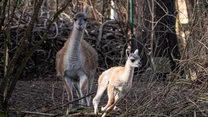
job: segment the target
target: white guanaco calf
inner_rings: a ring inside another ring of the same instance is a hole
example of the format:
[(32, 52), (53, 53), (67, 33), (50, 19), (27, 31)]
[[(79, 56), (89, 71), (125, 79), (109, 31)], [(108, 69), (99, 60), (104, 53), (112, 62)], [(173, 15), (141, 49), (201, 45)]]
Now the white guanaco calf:
[(130, 53), (130, 52), (127, 48), (126, 52), (127, 58), (128, 56), (126, 63), (124, 67), (120, 66), (116, 67), (113, 67), (103, 72), (99, 77), (98, 82), (98, 86), (97, 93), (93, 100), (94, 112), (96, 114), (98, 114), (98, 105), (100, 101), (100, 99), (106, 88), (107, 88), (108, 98), (108, 102), (106, 106), (101, 108), (101, 112), (102, 110), (104, 112), (102, 116), (103, 117), (105, 117), (107, 113), (108, 113), (114, 109), (119, 100), (123, 98), (128, 91), (129, 91), (132, 86), (132, 82), (134, 73), (134, 69), (135, 67), (139, 67), (141, 64), (140, 58), (138, 55), (138, 49), (133, 52), (135, 53)]
[[(83, 39), (84, 33), (84, 31), (86, 27), (87, 21), (86, 23), (87, 18), (88, 6), (86, 6), (83, 13), (75, 13), (73, 10), (74, 16), (74, 23), (72, 32), (68, 39), (65, 43), (62, 49), (57, 52), (56, 57), (56, 67), (57, 75), (61, 77), (65, 86), (68, 96), (68, 100), (71, 101), (73, 100), (73, 93), (72, 88), (74, 87), (76, 90), (78, 97), (78, 98), (83, 97), (85, 93), (84, 94), (85, 89), (87, 94), (91, 91), (93, 83), (94, 77), (98, 63), (98, 57), (97, 53), (93, 47)], [(90, 95), (89, 97), (86, 97), (87, 106), (90, 106), (91, 99)], [(80, 101), (81, 105), (85, 104), (85, 100), (83, 99)], [(71, 109), (73, 105), (69, 104), (69, 109)]]

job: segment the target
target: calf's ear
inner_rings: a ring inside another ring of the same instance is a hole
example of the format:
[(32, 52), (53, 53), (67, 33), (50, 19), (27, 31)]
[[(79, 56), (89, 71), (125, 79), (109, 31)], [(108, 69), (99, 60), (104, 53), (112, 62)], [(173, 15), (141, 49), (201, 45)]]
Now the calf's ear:
[(69, 7), (68, 7), (70, 11), (70, 12), (72, 15), (76, 15), (77, 13), (73, 8)]
[(137, 48), (134, 52), (134, 54), (138, 55), (138, 50)]
[(130, 54), (130, 50), (128, 49), (126, 49), (126, 55), (128, 58)]

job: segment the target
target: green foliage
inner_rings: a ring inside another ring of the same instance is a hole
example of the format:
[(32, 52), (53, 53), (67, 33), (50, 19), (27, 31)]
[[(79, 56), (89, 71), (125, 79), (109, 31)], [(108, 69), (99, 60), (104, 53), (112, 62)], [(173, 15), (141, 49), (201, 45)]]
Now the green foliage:
[(1, 112), (0, 110), (0, 117), (9, 117), (5, 112)]

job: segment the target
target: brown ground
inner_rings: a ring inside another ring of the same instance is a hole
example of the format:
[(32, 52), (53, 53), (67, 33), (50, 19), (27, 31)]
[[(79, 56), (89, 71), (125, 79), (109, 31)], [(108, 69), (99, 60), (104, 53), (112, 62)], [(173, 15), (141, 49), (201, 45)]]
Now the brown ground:
[[(208, 102), (200, 104), (203, 101), (198, 101), (195, 95), (199, 95), (195, 92), (204, 92), (197, 90), (202, 88), (203, 83), (197, 88), (196, 84), (191, 84), (190, 82), (180, 83), (182, 81), (177, 81), (177, 83), (172, 83), (164, 81), (158, 80), (152, 80), (149, 73), (145, 73), (141, 75), (135, 75), (132, 89), (129, 93), (117, 106), (121, 109), (118, 111), (114, 111), (109, 115), (114, 116), (118, 116), (122, 115), (127, 116), (171, 116), (193, 115), (195, 113), (199, 115), (207, 114)], [(57, 116), (63, 116), (66, 112), (67, 106), (63, 107), (62, 106), (67, 103), (67, 95), (60, 79), (54, 78), (45, 80), (44, 78), (39, 80), (27, 81), (19, 81), (14, 92), (10, 101), (11, 108), (12, 112), (11, 116), (41, 117), (46, 116), (39, 112), (45, 112), (48, 114), (53, 114)], [(79, 110), (74, 109), (70, 114), (78, 113), (83, 112), (92, 113), (94, 108), (90, 107)], [(105, 106), (107, 99), (106, 92), (101, 100), (100, 106)], [(92, 92), (95, 92), (97, 89), (97, 80), (96, 80)], [(38, 112), (35, 114), (31, 113)]]

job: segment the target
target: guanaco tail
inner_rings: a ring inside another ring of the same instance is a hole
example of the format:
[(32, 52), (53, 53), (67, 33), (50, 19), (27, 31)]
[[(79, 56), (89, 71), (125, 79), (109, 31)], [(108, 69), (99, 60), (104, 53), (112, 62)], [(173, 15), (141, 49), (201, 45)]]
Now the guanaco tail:
[[(86, 23), (87, 19), (88, 6), (84, 7), (84, 12), (76, 13), (76, 12), (72, 10), (72, 12), (74, 15), (74, 20), (73, 29), (68, 39), (65, 43), (62, 49), (57, 52), (56, 57), (56, 67), (57, 75), (61, 77), (65, 86), (68, 96), (68, 100), (71, 101), (73, 100), (73, 86), (77, 92), (78, 98), (83, 97), (85, 93), (84, 91), (86, 90), (86, 94), (87, 94), (91, 91), (93, 83), (94, 77), (98, 63), (98, 55), (94, 48), (88, 43), (84, 40), (83, 41), (84, 32), (87, 22)], [(91, 95), (85, 98), (87, 100), (83, 99), (80, 101), (81, 105), (85, 105), (90, 106), (91, 99)], [(69, 109), (71, 109), (73, 104), (69, 104)]]
[(103, 94), (107, 87), (108, 101), (106, 106), (101, 108), (101, 112), (102, 110), (104, 112), (102, 116), (103, 117), (105, 117), (107, 113), (108, 113), (114, 109), (119, 100), (123, 98), (128, 91), (129, 91), (132, 86), (132, 82), (134, 73), (134, 68), (136, 67), (140, 67), (141, 65), (140, 57), (138, 55), (138, 49), (133, 52), (135, 53), (129, 53), (131, 52), (127, 49), (126, 51), (127, 59), (126, 63), (124, 67), (120, 66), (116, 67), (113, 67), (105, 71), (99, 76), (98, 83), (98, 87), (97, 92), (93, 100), (94, 112), (96, 114), (98, 114), (98, 105)]

